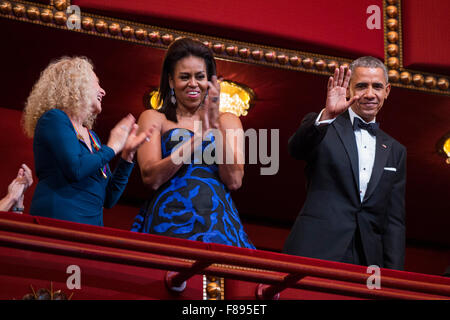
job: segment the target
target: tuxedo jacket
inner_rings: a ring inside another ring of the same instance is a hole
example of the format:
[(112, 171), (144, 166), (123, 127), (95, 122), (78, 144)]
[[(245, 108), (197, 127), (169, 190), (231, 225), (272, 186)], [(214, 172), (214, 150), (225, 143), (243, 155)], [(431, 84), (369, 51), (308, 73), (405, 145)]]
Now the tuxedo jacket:
[(381, 130), (377, 131), (375, 157), (371, 177), (363, 200), (360, 199), (358, 149), (348, 110), (335, 119), (331, 124), (316, 126), (317, 113), (311, 113), (305, 116), (298, 130), (289, 140), (289, 152), (294, 158), (306, 161), (307, 195), (303, 206), (285, 243), (284, 252), (290, 254), (335, 261), (341, 261), (355, 233), (359, 229), (363, 249), (367, 264), (381, 267), (402, 270), (404, 263), (405, 241), (405, 214), (406, 148), (394, 139)]

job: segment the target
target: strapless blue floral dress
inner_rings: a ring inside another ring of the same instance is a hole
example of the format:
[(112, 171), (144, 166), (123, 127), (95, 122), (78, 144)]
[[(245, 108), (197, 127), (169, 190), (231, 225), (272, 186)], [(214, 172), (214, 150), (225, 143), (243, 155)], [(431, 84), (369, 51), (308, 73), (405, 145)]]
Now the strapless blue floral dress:
[[(134, 220), (132, 231), (154, 234), (212, 243), (216, 243), (255, 249), (254, 245), (250, 242), (241, 222), (238, 212), (232, 199), (230, 192), (220, 179), (217, 164), (207, 165), (200, 159), (194, 158), (195, 152), (189, 164), (183, 164), (174, 176), (157, 190), (151, 199), (147, 200)], [(168, 157), (179, 146), (181, 141), (191, 138), (194, 133), (186, 129), (175, 128), (164, 133), (161, 137), (162, 158)], [(202, 150), (215, 148), (214, 136), (210, 135), (203, 141)]]

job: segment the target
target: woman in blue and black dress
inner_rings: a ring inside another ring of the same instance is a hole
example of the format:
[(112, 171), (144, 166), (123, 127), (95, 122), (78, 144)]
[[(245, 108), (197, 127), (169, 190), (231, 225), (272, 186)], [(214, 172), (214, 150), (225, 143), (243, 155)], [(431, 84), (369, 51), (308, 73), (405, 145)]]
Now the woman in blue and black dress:
[(158, 111), (150, 109), (142, 113), (138, 122), (140, 130), (155, 127), (151, 141), (140, 147), (137, 156), (143, 182), (156, 191), (144, 205), (135, 220), (131, 230), (142, 232), (205, 242), (223, 244), (247, 248), (255, 248), (245, 232), (235, 205), (229, 192), (238, 189), (241, 185), (244, 172), (242, 145), (237, 139), (243, 139), (243, 135), (237, 134), (235, 139), (230, 132), (242, 132), (242, 124), (236, 115), (229, 113), (219, 113), (219, 104), (220, 89), (215, 70), (215, 62), (211, 50), (200, 42), (185, 37), (172, 43), (167, 52), (163, 63), (159, 93), (159, 102), (163, 105)]

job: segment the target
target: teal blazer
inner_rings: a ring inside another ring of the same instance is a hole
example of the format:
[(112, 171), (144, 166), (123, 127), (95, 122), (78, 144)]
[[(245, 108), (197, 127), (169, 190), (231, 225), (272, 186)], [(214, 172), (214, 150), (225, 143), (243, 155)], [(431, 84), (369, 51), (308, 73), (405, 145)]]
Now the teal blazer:
[[(112, 174), (108, 164), (116, 155), (110, 147), (101, 144), (97, 135), (91, 130), (91, 142), (92, 154), (83, 140), (78, 139), (77, 133), (66, 113), (58, 109), (53, 109), (43, 114), (36, 124), (33, 146), (36, 173), (38, 181), (33, 197), (30, 209), (32, 215), (41, 216), (94, 225), (103, 226), (103, 207), (110, 208), (115, 205), (125, 188), (134, 165), (120, 158), (116, 170)], [(97, 151), (93, 139), (97, 142)]]

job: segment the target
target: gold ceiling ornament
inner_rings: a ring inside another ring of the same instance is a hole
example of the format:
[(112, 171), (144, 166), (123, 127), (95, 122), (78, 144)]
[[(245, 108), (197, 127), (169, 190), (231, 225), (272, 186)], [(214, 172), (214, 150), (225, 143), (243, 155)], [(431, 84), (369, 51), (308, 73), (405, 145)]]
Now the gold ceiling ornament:
[(396, 31), (398, 28), (398, 21), (395, 19), (391, 18), (387, 20), (387, 26), (390, 31)]
[(449, 80), (445, 78), (440, 78), (439, 80), (438, 78), (438, 83), (437, 83), (439, 88), (442, 90), (447, 90), (449, 87)]
[(64, 11), (58, 11), (54, 13), (54, 20), (57, 25), (63, 26), (63, 25), (65, 26), (67, 21), (67, 17)]
[(122, 28), (122, 35), (127, 38), (130, 38), (134, 33), (134, 29), (131, 27), (127, 25)]
[(0, 12), (3, 14), (7, 15), (11, 14), (12, 10), (12, 6), (10, 2), (6, 1), (4, 1), (0, 3)]
[(328, 70), (333, 73), (334, 73), (334, 72), (337, 66), (338, 68), (339, 64), (337, 61), (330, 61), (327, 65)]
[(145, 29), (139, 28), (135, 31), (135, 34), (136, 38), (140, 40), (144, 40), (147, 36), (147, 31)]
[(405, 71), (400, 74), (400, 79), (402, 83), (407, 85), (411, 83), (412, 79), (412, 75), (409, 72)]
[(108, 28), (108, 24), (104, 20), (100, 19), (98, 20), (97, 20), (95, 24), (95, 29), (96, 27), (97, 32), (102, 33), (106, 32), (106, 31)]
[[(220, 95), (220, 112), (229, 112), (234, 114), (237, 116), (246, 116), (248, 113), (248, 111), (253, 104), (255, 99), (255, 95), (252, 89), (244, 85), (228, 80), (220, 81), (220, 86), (221, 90)], [(149, 93), (150, 106), (156, 110), (161, 108), (162, 103), (158, 105), (159, 90), (155, 89)]]
[(389, 31), (387, 35), (387, 38), (390, 43), (397, 43), (399, 39), (399, 37), (398, 32), (394, 31)]
[(308, 69), (312, 68), (314, 64), (314, 60), (308, 57), (302, 60), (302, 62), (303, 66)]
[(38, 18), (40, 16), (40, 12), (38, 8), (33, 6), (29, 6), (27, 10), (27, 15), (30, 20), (34, 20)]
[(118, 35), (120, 31), (120, 26), (119, 24), (114, 22), (115, 23), (111, 23), (108, 27), (109, 33), (112, 35)]
[(429, 88), (433, 88), (435, 87), (437, 82), (435, 78), (432, 76), (427, 76), (425, 79), (425, 85)]
[(396, 18), (398, 15), (398, 8), (394, 5), (389, 5), (391, 6), (387, 6), (386, 11), (389, 17), (392, 18)]
[[(82, 19), (82, 28), (87, 31), (91, 31), (93, 29), (94, 25), (94, 21), (93, 19), (89, 17), (86, 17)], [(116, 23), (113, 28), (119, 25)]]
[(390, 56), (395, 57), (398, 55), (399, 51), (398, 45), (396, 44), (389, 44), (387, 47), (387, 51)]
[(16, 4), (13, 8), (14, 15), (19, 18), (24, 16), (26, 9), (24, 5), (20, 4)]
[(393, 69), (395, 70), (399, 68), (399, 59), (396, 57), (389, 57), (387, 60), (387, 64), (389, 68), (389, 69)]
[(424, 77), (420, 74), (415, 74), (413, 77), (413, 81), (414, 85), (418, 86), (419, 87), (423, 86), (424, 84)]
[(302, 63), (302, 59), (296, 55), (289, 58), (289, 60), (290, 64), (295, 67), (297, 67)]
[(325, 70), (326, 66), (326, 64), (324, 60), (322, 59), (318, 59), (315, 63), (316, 68), (319, 70)]
[(52, 21), (53, 17), (53, 11), (49, 9), (43, 9), (40, 14), (40, 17), (43, 22), (50, 23)]
[(53, 0), (55, 1), (50, 1), (50, 5), (54, 6), (57, 10), (61, 11), (65, 11), (68, 6), (70, 5), (67, 0)]
[(161, 39), (162, 43), (168, 46), (174, 41), (174, 36), (171, 34), (167, 33), (163, 35), (162, 34)]
[(400, 78), (400, 75), (398, 71), (392, 69), (388, 71), (388, 74), (389, 82), (398, 82)]

